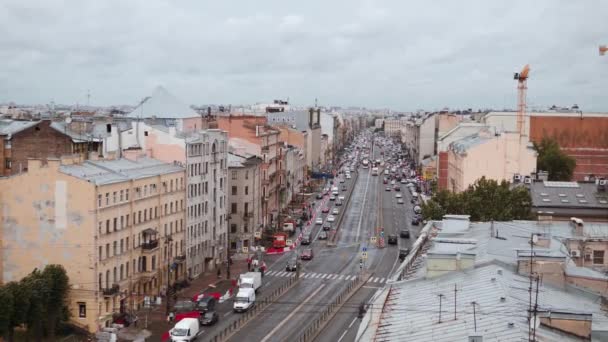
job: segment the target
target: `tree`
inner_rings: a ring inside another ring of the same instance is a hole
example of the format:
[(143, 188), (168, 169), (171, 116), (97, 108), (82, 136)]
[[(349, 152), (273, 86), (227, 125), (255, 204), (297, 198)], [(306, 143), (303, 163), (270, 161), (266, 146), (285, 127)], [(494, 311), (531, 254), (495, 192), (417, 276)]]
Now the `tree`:
[(509, 183), (505, 181), (499, 183), (494, 180), (490, 180), (483, 177), (478, 180), (466, 190), (460, 193), (453, 193), (445, 190), (438, 192), (429, 202), (422, 204), (422, 215), (426, 219), (440, 220), (446, 214), (463, 214), (470, 215), (472, 221), (507, 221), (515, 219), (530, 219), (531, 198), (527, 189), (522, 187), (518, 187), (511, 189)]
[(14, 328), (23, 324), (25, 324), (28, 310), (30, 305), (30, 293), (29, 288), (17, 282), (8, 282), (3, 288), (10, 292), (12, 299), (12, 304), (13, 306), (10, 318), (7, 337), (8, 337), (8, 341), (13, 341)]
[(538, 154), (537, 161), (537, 169), (540, 170), (547, 171), (549, 180), (554, 181), (571, 181), (576, 165), (576, 160), (563, 152), (560, 147), (556, 139), (547, 137), (544, 137), (539, 144), (534, 143), (534, 147)]
[(8, 287), (4, 286), (5, 287), (0, 287), (0, 336), (4, 336), (8, 334), (11, 329), (10, 323), (13, 316), (14, 308), (13, 299), (13, 295)]
[(63, 321), (67, 320), (68, 317), (64, 317), (65, 309), (67, 306), (67, 298), (69, 290), (69, 279), (63, 266), (59, 265), (47, 265), (41, 275), (47, 287), (47, 305), (46, 329), (49, 337), (52, 339), (54, 338), (57, 325)]

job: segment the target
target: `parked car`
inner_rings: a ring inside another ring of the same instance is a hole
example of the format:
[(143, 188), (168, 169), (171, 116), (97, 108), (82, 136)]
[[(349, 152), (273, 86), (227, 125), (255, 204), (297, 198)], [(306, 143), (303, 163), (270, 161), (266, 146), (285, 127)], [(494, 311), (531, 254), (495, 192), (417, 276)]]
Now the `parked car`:
[(415, 217), (413, 217), (411, 223), (413, 225), (417, 225), (415, 226), (419, 225), (420, 221), (419, 218)]
[(335, 201), (336, 200), (336, 196), (332, 194), (329, 199), (331, 201)]
[(344, 195), (340, 195), (338, 198), (338, 200), (343, 202), (344, 200), (345, 202), (345, 196)]
[(393, 234), (389, 234), (391, 235), (388, 235), (388, 244), (390, 244), (394, 245), (398, 243), (398, 239), (397, 235)]
[(400, 191), (400, 187), (399, 186), (395, 186), (394, 189), (396, 191)]
[(307, 235), (304, 235), (301, 241), (301, 245), (309, 245), (311, 242), (311, 238), (310, 234), (305, 234)]
[(330, 222), (329, 224), (329, 221), (327, 222), (323, 225), (323, 229), (324, 231), (328, 231), (331, 230), (332, 226)]
[(337, 215), (339, 214), (339, 210), (338, 208), (334, 208), (332, 211), (332, 215)]
[(202, 314), (206, 312), (213, 311), (215, 310), (216, 303), (217, 303), (216, 299), (212, 296), (205, 296), (197, 302), (197, 310)]
[(403, 238), (410, 238), (410, 233), (409, 229), (401, 229), (400, 233), (400, 237)]
[(342, 206), (343, 202), (339, 200), (337, 202), (336, 200), (335, 206)]
[(404, 204), (404, 202), (402, 198), (399, 198), (397, 201), (398, 204)]
[(214, 311), (208, 311), (201, 315), (200, 321), (201, 325), (207, 326), (212, 325), (218, 322), (219, 318), (219, 315)]
[(402, 198), (402, 195), (400, 193), (396, 193), (395, 197), (398, 198)]
[(326, 232), (325, 231), (321, 231), (318, 237), (319, 240), (327, 240), (328, 236)]
[(313, 256), (313, 250), (310, 248), (306, 249), (304, 249), (301, 254), (300, 258), (303, 260), (312, 260)]
[(335, 216), (331, 215), (330, 215), (328, 216), (327, 217), (327, 222), (334, 222), (335, 220)]
[(316, 225), (322, 225), (323, 223), (323, 219), (320, 217), (316, 219), (315, 222)]

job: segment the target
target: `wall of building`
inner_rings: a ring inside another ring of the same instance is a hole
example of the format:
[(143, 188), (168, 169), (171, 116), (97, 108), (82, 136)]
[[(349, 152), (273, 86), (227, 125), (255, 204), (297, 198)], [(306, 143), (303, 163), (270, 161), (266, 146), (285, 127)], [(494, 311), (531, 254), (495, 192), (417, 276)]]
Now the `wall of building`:
[[(230, 232), (230, 247), (233, 252), (238, 253), (252, 253), (251, 249), (255, 244), (254, 232), (259, 230), (261, 209), (260, 174), (260, 164), (252, 163), (236, 168), (229, 168), (228, 175), (228, 212), (230, 216), (230, 220), (228, 229)], [(233, 202), (236, 207), (236, 211), (232, 212)]]
[(48, 157), (58, 158), (63, 155), (72, 153), (72, 143), (71, 138), (50, 127), (51, 121), (42, 121), (38, 124), (13, 135), (11, 141), (11, 151), (12, 169), (11, 174), (19, 173), (27, 168), (28, 158), (40, 158), (44, 159)]
[(475, 256), (462, 256), (458, 261), (455, 254), (452, 256), (436, 256), (438, 257), (430, 256), (427, 259), (427, 277), (431, 278), (435, 277), (440, 276), (449, 272), (465, 270), (474, 267), (475, 260)]
[(419, 148), (418, 163), (421, 163), (424, 158), (435, 156), (435, 144), (436, 140), (435, 135), (436, 120), (433, 116), (429, 116), (419, 125), (419, 142), (418, 140)]
[(454, 128), (462, 121), (463, 116), (459, 115), (451, 114), (438, 114), (436, 118), (438, 130), (438, 137), (440, 137)]
[(593, 291), (593, 292), (603, 296), (608, 296), (608, 290), (607, 281), (604, 279), (597, 279), (577, 276), (565, 275), (565, 281), (569, 284), (573, 285), (577, 287), (582, 288)]

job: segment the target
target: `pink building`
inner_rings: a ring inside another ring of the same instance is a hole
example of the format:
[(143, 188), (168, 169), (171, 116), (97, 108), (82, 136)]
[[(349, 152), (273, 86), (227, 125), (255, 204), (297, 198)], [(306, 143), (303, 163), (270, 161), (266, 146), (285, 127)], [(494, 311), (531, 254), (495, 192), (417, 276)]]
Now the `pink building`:
[(448, 180), (447, 189), (456, 192), (464, 191), (478, 179), (484, 176), (488, 179), (493, 179), (499, 181), (505, 180), (510, 181), (515, 174), (529, 175), (536, 170), (536, 153), (527, 137), (521, 136), (517, 133), (509, 133), (495, 134), (485, 130), (479, 133), (456, 141), (450, 144), (448, 155)]

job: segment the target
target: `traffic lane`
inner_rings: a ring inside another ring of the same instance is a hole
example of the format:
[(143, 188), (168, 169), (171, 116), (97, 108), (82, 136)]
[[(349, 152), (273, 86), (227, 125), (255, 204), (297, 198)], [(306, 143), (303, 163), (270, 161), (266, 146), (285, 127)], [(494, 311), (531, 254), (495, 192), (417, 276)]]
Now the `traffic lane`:
[(319, 285), (318, 282), (304, 282), (300, 281), (288, 292), (267, 307), (234, 335), (228, 340), (237, 342), (244, 341), (263, 341), (266, 337), (266, 341), (281, 341), (273, 338), (269, 334), (272, 330), (281, 324), (287, 324), (283, 322), (288, 314), (292, 312), (314, 292)]
[(357, 333), (361, 320), (358, 316), (359, 308), (360, 304), (369, 302), (369, 301), (380, 287), (364, 285), (356, 293), (351, 296), (337, 312), (332, 319), (323, 329), (314, 341), (317, 342), (350, 342), (355, 341)]
[(370, 190), (369, 187), (369, 183), (371, 180), (368, 172), (361, 171), (356, 182), (355, 188), (345, 212), (346, 217), (342, 220), (342, 224), (338, 233), (338, 237), (336, 242), (338, 245), (356, 242), (357, 228), (363, 214), (364, 209), (367, 205), (368, 198)]

